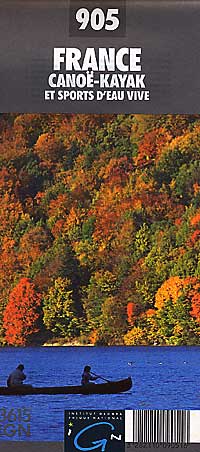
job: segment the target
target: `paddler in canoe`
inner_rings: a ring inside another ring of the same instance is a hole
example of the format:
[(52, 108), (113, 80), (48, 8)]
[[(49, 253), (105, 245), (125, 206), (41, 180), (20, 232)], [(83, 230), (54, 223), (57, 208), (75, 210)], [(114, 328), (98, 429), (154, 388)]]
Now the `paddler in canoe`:
[(24, 366), (23, 364), (19, 364), (15, 370), (10, 374), (7, 380), (7, 386), (10, 387), (22, 385), (24, 380), (26, 379), (26, 376), (23, 371), (24, 371)]
[(32, 385), (27, 384), (23, 384), (24, 380), (26, 379), (26, 375), (24, 373), (24, 366), (23, 364), (19, 364), (15, 370), (10, 374), (7, 380), (7, 387), (11, 388), (18, 387), (22, 386), (28, 388), (32, 388)]
[(101, 377), (97, 376), (92, 376), (91, 373), (91, 367), (87, 365), (86, 367), (85, 365), (83, 372), (81, 380), (81, 385), (85, 386), (86, 385), (91, 384), (90, 382), (92, 381), (93, 382), (99, 378)]

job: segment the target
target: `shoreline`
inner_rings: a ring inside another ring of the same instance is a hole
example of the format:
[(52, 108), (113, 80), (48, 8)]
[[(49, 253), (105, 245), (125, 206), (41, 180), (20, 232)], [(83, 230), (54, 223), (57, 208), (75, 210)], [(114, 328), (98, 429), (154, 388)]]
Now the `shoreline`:
[(47, 342), (47, 343), (42, 344), (42, 347), (69, 347), (74, 346), (81, 347), (79, 346), (84, 347), (89, 347), (87, 346), (93, 347), (94, 345), (95, 344), (87, 343), (89, 344), (75, 343), (71, 342), (63, 343), (56, 342), (50, 343)]

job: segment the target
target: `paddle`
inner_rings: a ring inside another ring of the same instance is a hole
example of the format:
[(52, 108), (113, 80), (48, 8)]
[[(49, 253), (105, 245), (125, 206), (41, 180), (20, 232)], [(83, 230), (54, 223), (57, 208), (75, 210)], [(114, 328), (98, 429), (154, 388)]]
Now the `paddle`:
[(91, 372), (90, 371), (91, 374), (107, 382), (107, 383), (111, 383), (111, 381), (106, 379), (105, 378), (101, 376), (96, 374), (97, 373)]

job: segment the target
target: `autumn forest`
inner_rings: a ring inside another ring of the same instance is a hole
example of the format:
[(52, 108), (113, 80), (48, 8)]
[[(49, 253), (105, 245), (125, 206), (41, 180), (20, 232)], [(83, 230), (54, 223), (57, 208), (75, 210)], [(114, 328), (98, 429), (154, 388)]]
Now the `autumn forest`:
[(200, 344), (200, 115), (95, 115), (35, 114), (0, 114), (0, 344), (19, 346), (40, 344), (53, 341), (100, 345), (167, 345)]

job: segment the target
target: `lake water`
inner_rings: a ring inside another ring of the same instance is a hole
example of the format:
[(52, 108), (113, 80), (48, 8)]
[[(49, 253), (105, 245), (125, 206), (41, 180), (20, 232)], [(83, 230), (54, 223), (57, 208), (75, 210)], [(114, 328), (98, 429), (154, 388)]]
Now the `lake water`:
[(36, 348), (0, 348), (0, 386), (5, 385), (8, 374), (21, 362), (25, 365), (25, 372), (27, 376), (27, 382), (35, 386), (59, 386), (71, 384), (79, 384), (83, 367), (87, 364), (91, 365), (93, 370), (106, 378), (117, 380), (131, 375), (133, 382), (133, 387), (129, 392), (115, 395), (60, 395), (50, 396), (46, 395), (30, 396), (0, 397), (0, 406), (1, 414), (3, 408), (16, 410), (22, 408), (27, 408), (31, 410), (31, 434), (30, 439), (17, 432), (13, 437), (7, 437), (4, 432), (0, 430), (0, 440), (4, 440), (57, 441), (63, 441), (63, 418), (65, 409), (178, 409), (200, 409), (200, 391), (199, 387), (200, 375), (200, 347), (40, 347)]

